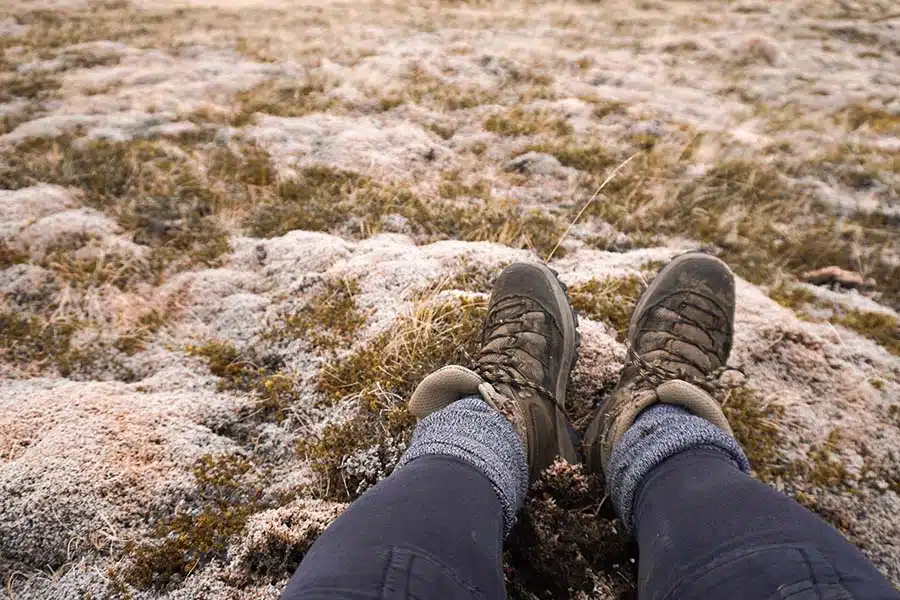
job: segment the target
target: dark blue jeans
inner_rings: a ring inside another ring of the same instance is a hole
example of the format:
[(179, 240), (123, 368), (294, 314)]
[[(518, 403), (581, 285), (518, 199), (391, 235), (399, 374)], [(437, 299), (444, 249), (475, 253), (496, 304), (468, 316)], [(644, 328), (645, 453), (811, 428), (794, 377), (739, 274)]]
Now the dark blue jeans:
[[(899, 600), (900, 594), (853, 545), (825, 522), (789, 498), (742, 473), (721, 454), (713, 450), (692, 450), (671, 458), (648, 474), (636, 498), (635, 510), (639, 551), (638, 600), (686, 599)], [(500, 504), (488, 480), (474, 468), (454, 458), (434, 456), (413, 461), (358, 499), (313, 545), (282, 596), (282, 600), (315, 599), (505, 599), (501, 552), (503, 524)]]

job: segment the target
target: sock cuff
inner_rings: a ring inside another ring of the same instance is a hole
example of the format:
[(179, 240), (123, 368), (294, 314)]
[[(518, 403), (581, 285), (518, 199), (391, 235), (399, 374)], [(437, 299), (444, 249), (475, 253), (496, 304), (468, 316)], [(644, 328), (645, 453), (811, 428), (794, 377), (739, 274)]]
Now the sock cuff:
[(455, 402), (421, 420), (416, 427), (410, 445), (398, 463), (398, 469), (423, 456), (443, 455), (456, 457), (473, 466), (487, 477), (501, 502), (504, 516), (504, 536), (508, 535), (516, 521), (516, 515), (523, 505), (528, 487), (528, 466), (524, 447), (513, 426), (502, 414), (492, 408), (479, 397), (471, 396)]
[(744, 453), (736, 439), (706, 420), (676, 406), (659, 404), (652, 406), (641, 413), (635, 422), (623, 435), (616, 444), (605, 473), (608, 489), (615, 508), (630, 533), (634, 531), (633, 506), (637, 491), (643, 479), (657, 466), (669, 458), (689, 449), (710, 448), (721, 452), (733, 462), (738, 469), (749, 473), (750, 466)]

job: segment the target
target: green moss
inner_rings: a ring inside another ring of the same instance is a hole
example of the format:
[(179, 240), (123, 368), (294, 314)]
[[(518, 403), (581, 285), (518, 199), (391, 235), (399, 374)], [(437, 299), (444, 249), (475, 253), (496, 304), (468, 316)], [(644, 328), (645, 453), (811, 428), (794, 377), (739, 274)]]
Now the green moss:
[(322, 367), (318, 383), (325, 405), (331, 405), (349, 397), (356, 400), (357, 411), (345, 424), (328, 426), (319, 439), (300, 441), (298, 451), (309, 459), (313, 468), (320, 476), (327, 496), (346, 500), (348, 496), (353, 497), (361, 481), (348, 480), (342, 466), (346, 457), (355, 452), (377, 446), (384, 452), (387, 442), (407, 441), (414, 422), (406, 407), (406, 403), (414, 388), (424, 377), (440, 367), (450, 364), (470, 364), (478, 349), (480, 330), (486, 307), (484, 302), (472, 300), (456, 300), (445, 302), (422, 302), (384, 333), (344, 357), (334, 359)]
[(367, 322), (367, 315), (359, 310), (355, 297), (361, 292), (357, 280), (347, 279), (325, 281), (323, 289), (312, 297), (307, 304), (296, 313), (288, 317), (283, 328), (276, 330), (275, 335), (308, 340), (317, 347), (333, 350), (337, 348), (349, 346), (355, 341), (357, 332)]
[(269, 153), (255, 143), (247, 143), (236, 147), (218, 146), (211, 152), (209, 160), (209, 173), (213, 178), (234, 183), (260, 187), (274, 185), (277, 176), (277, 172), (271, 160)]
[(783, 283), (776, 288), (769, 292), (769, 296), (775, 301), (785, 307), (796, 311), (801, 309), (807, 305), (813, 304), (817, 301), (815, 295), (805, 288), (789, 286)]
[(72, 339), (78, 328), (78, 323), (71, 321), (46, 321), (38, 317), (28, 317), (12, 311), (1, 311), (0, 316), (0, 360), (26, 370), (39, 371), (48, 367), (54, 367), (64, 376), (69, 375), (80, 360), (80, 353), (73, 347)]
[(630, 275), (622, 278), (592, 279), (582, 283), (574, 284), (569, 287), (569, 294), (572, 305), (580, 315), (606, 324), (615, 331), (622, 340), (626, 335), (631, 312), (643, 288), (643, 283), (640, 277), (636, 275)]
[(278, 422), (284, 419), (289, 408), (299, 398), (295, 389), (295, 378), (283, 370), (283, 361), (277, 356), (257, 357), (252, 351), (240, 352), (232, 344), (214, 341), (200, 346), (188, 346), (186, 350), (188, 354), (202, 358), (207, 364), (211, 373), (221, 378), (218, 386), (220, 390), (231, 390), (254, 394), (257, 400), (253, 416), (258, 420), (273, 419)]
[(900, 357), (900, 324), (897, 319), (887, 314), (853, 310), (835, 318), (831, 321), (848, 328), (880, 344), (892, 354)]
[(782, 461), (780, 453), (784, 443), (782, 430), (778, 425), (784, 414), (784, 410), (781, 406), (764, 402), (749, 388), (743, 387), (729, 390), (722, 404), (723, 410), (754, 471), (762, 481), (773, 482), (781, 472)]
[(5, 80), (0, 87), (0, 103), (9, 102), (19, 98), (31, 101), (40, 101), (48, 99), (61, 87), (61, 82), (57, 77), (44, 73), (34, 72), (17, 73)]
[(434, 123), (429, 124), (425, 127), (436, 134), (444, 140), (448, 140), (452, 138), (456, 133), (456, 129), (452, 127), (440, 124)]
[(591, 173), (606, 174), (609, 169), (620, 162), (601, 145), (586, 145), (582, 146), (561, 144), (539, 144), (528, 146), (525, 150), (550, 154), (556, 158), (562, 165)]
[(81, 257), (75, 251), (59, 249), (48, 253), (40, 262), (41, 266), (53, 271), (74, 289), (82, 291), (106, 285), (112, 285), (122, 290), (128, 290), (136, 283), (151, 278), (148, 266), (138, 259), (125, 257), (115, 254), (104, 254), (87, 258)]
[(258, 237), (276, 237), (296, 229), (326, 231), (337, 228), (351, 216), (354, 208), (350, 200), (352, 194), (358, 188), (371, 185), (369, 180), (355, 173), (335, 169), (323, 166), (314, 166), (301, 169), (297, 178), (286, 181), (278, 186), (276, 199), (270, 203), (263, 205), (249, 215), (245, 223), (251, 235)]
[(518, 107), (510, 110), (505, 113), (491, 115), (484, 123), (485, 130), (504, 136), (512, 136), (533, 135), (544, 132), (550, 133), (560, 136), (572, 134), (572, 128), (565, 119), (542, 112), (527, 111)]
[(224, 559), (231, 539), (243, 530), (250, 515), (270, 507), (262, 501), (262, 488), (256, 483), (248, 484), (247, 478), (254, 466), (248, 459), (238, 454), (206, 455), (194, 465), (193, 472), (197, 487), (196, 498), (192, 503), (198, 508), (190, 512), (179, 512), (158, 522), (151, 530), (150, 539), (126, 544), (125, 553), (130, 560), (121, 576), (126, 582), (139, 588), (165, 589), (176, 575), (184, 578), (212, 559)]
[(878, 134), (887, 135), (893, 134), (900, 135), (900, 116), (891, 113), (881, 108), (863, 103), (857, 103), (846, 107), (837, 113), (835, 120), (853, 131), (865, 127)]
[[(244, 222), (252, 236), (275, 237), (296, 229), (319, 231), (333, 231), (365, 237), (382, 231), (382, 218), (392, 215), (399, 215), (405, 218), (412, 232), (423, 240), (460, 239), (467, 241), (493, 241), (517, 247), (531, 248), (540, 255), (550, 251), (565, 229), (565, 225), (560, 219), (538, 211), (524, 212), (514, 203), (482, 198), (480, 202), (461, 203), (454, 198), (433, 199), (427, 202), (403, 187), (378, 184), (359, 174), (323, 166), (312, 166), (300, 170), (297, 177), (278, 186), (277, 196), (251, 213)], [(445, 195), (469, 193), (484, 195), (488, 193), (484, 186), (468, 187), (450, 180), (444, 190)]]
[(9, 151), (0, 162), (0, 187), (16, 189), (44, 182), (82, 189), (86, 205), (109, 213), (127, 230), (133, 232), (134, 242), (152, 247), (149, 263), (151, 273), (160, 274), (166, 269), (178, 270), (198, 265), (217, 266), (220, 256), (229, 250), (226, 233), (214, 214), (225, 202), (229, 189), (205, 177), (197, 162), (183, 151), (160, 142), (148, 141), (115, 142), (98, 141), (76, 145), (72, 137), (53, 139), (31, 139)]
[(299, 117), (314, 112), (323, 111), (334, 105), (335, 101), (325, 97), (326, 88), (323, 81), (311, 81), (301, 84), (293, 82), (277, 81), (279, 82), (265, 82), (249, 90), (239, 93), (237, 97), (238, 109), (232, 118), (231, 124), (236, 127), (241, 127), (250, 123), (257, 112), (282, 117)]
[(482, 180), (475, 181), (474, 183), (468, 184), (463, 183), (459, 171), (450, 171), (443, 173), (443, 179), (438, 187), (438, 194), (441, 198), (450, 199), (456, 199), (462, 197), (478, 198), (488, 200), (491, 198), (491, 187), (489, 182)]

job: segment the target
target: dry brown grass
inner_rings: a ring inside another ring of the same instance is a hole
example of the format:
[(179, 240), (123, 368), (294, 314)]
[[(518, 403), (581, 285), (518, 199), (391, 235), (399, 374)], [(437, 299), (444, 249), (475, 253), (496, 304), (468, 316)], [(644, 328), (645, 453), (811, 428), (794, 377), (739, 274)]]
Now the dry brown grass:
[(353, 415), (344, 424), (327, 426), (318, 439), (301, 441), (297, 451), (309, 460), (321, 479), (321, 494), (326, 497), (345, 500), (356, 498), (365, 488), (374, 483), (373, 475), (345, 470), (347, 457), (371, 448), (381, 465), (378, 472), (389, 472), (397, 444), (405, 446), (415, 422), (406, 407), (407, 398), (424, 376), (448, 364), (470, 364), (477, 349), (479, 333), (486, 307), (485, 301), (465, 299), (444, 299), (433, 296), (419, 302), (384, 333), (343, 357), (327, 363), (319, 375), (319, 387), (327, 404), (352, 402), (355, 407)]
[(485, 130), (503, 136), (515, 136), (534, 135), (542, 133), (557, 136), (565, 136), (572, 133), (572, 128), (564, 118), (549, 112), (541, 111), (529, 111), (516, 107), (505, 112), (492, 115), (485, 120), (484, 125)]

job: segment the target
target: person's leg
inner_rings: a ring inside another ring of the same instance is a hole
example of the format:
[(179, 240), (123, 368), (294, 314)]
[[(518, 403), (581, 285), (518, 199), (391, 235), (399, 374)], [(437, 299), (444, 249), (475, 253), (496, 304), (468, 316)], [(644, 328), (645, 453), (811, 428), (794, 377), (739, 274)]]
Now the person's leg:
[(736, 295), (733, 275), (723, 261), (693, 251), (675, 258), (662, 270), (642, 294), (631, 317), (628, 332), (629, 357), (616, 388), (599, 408), (585, 436), (587, 468), (605, 474), (608, 491), (623, 522), (638, 539), (639, 551), (639, 600), (690, 599), (875, 599), (900, 597), (861, 553), (818, 517), (748, 475), (749, 465), (719, 404), (711, 394), (729, 357), (733, 341)]
[(282, 595), (283, 600), (319, 598), (378, 599), (460, 599), (505, 597), (501, 557), (503, 536), (512, 525), (527, 488), (527, 466), (524, 449), (510, 422), (479, 399), (473, 397), (455, 403), (423, 420), (397, 470), (351, 505), (315, 542)]
[(577, 455), (564, 412), (566, 383), (577, 355), (576, 317), (554, 272), (544, 265), (518, 263), (508, 266), (495, 280), (482, 332), (482, 345), (472, 369), (449, 365), (429, 375), (419, 385), (410, 399), (409, 412), (420, 420), (411, 443), (394, 474), (352, 505), (312, 546), (284, 594), (283, 600), (314, 597), (341, 598), (505, 598), (501, 556), (502, 539), (510, 531), (527, 492), (529, 480), (559, 457), (573, 461)]
[[(632, 497), (632, 509), (622, 506), (620, 513), (633, 520), (639, 551), (639, 600), (683, 599), (758, 599), (762, 598), (825, 599), (899, 599), (900, 595), (866, 558), (835, 529), (791, 499), (755, 479), (741, 469), (746, 465), (737, 445), (719, 437), (723, 432), (701, 419), (674, 407), (655, 407), (642, 414), (632, 428), (622, 437), (610, 463), (615, 480), (614, 500), (621, 504)], [(683, 447), (670, 454), (674, 439)]]

